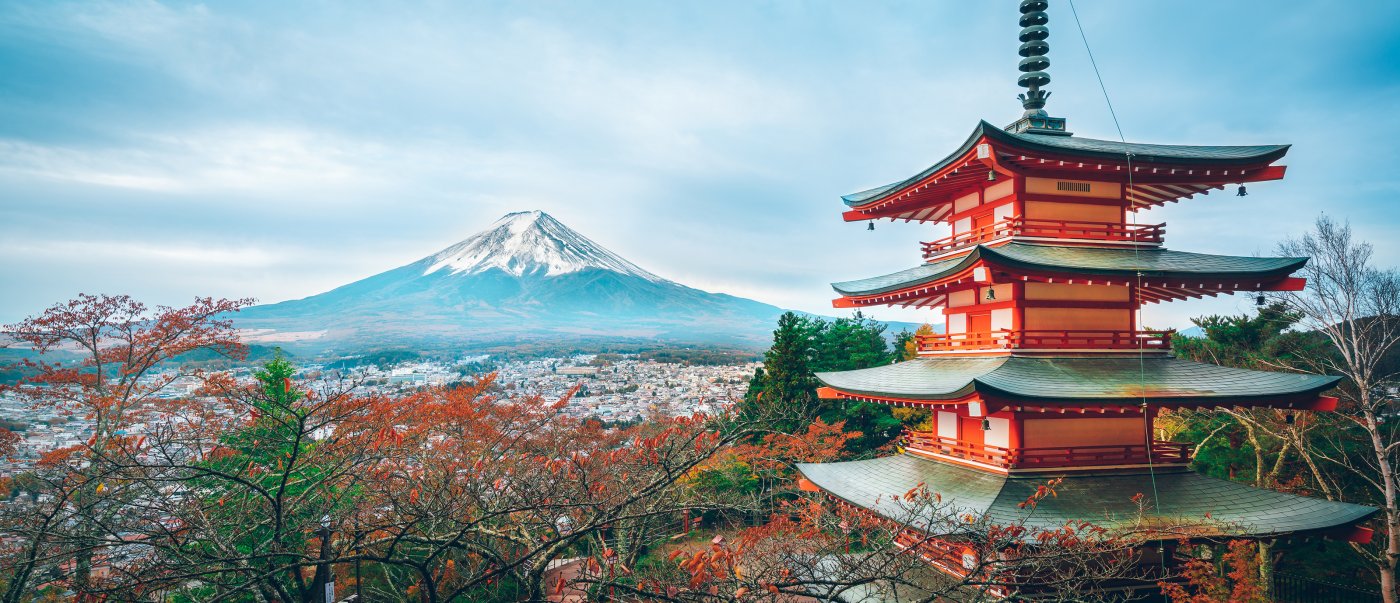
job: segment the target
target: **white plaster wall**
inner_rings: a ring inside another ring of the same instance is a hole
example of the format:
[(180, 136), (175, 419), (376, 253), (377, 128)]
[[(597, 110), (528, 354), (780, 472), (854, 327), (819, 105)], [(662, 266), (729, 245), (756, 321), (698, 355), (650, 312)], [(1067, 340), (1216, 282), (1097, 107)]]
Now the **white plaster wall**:
[(951, 334), (958, 333), (967, 333), (967, 323), (966, 314), (959, 314), (951, 314), (947, 315), (947, 325), (946, 332)]
[(1013, 193), (1014, 187), (1012, 180), (1004, 180), (984, 190), (984, 199), (989, 202), (996, 201)]
[(936, 432), (939, 437), (956, 439), (958, 434), (958, 416), (955, 412), (939, 411), (937, 414), (937, 419)]
[(948, 294), (948, 307), (960, 307), (976, 304), (977, 291), (969, 289), (965, 290), (953, 291)]
[(978, 205), (978, 193), (972, 193), (958, 198), (953, 202), (953, 213), (959, 213), (971, 209)]
[(1011, 330), (1013, 326), (1013, 322), (1014, 310), (1010, 308), (992, 310), (991, 315), (991, 328), (993, 332), (1000, 330)]
[(990, 417), (987, 419), (990, 429), (984, 432), (984, 443), (989, 446), (995, 446), (1005, 448), (1009, 447), (1009, 442), (1010, 420), (1005, 418)]
[(954, 234), (958, 234), (968, 232), (971, 228), (972, 221), (970, 217), (965, 217), (955, 221), (953, 229)]

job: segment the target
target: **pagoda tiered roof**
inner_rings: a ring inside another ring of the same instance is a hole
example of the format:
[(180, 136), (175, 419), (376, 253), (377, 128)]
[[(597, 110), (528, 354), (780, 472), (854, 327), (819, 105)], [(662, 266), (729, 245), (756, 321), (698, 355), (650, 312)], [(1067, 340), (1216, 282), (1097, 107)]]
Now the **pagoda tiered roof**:
[(837, 307), (892, 304), (911, 305), (939, 305), (948, 286), (971, 279), (970, 272), (974, 266), (985, 265), (1003, 270), (1022, 280), (1052, 280), (1060, 276), (1059, 282), (1139, 284), (1142, 301), (1160, 301), (1240, 290), (1267, 290), (1277, 286), (1307, 262), (1307, 258), (1268, 258), (1203, 254), (1155, 248), (1100, 248), (1011, 242), (997, 247), (978, 245), (965, 255), (927, 263), (894, 273), (865, 279), (833, 283), (833, 288), (845, 297), (836, 301)]
[[(1301, 291), (1307, 281), (1292, 277), (1309, 258), (1211, 255), (1163, 249), (1165, 224), (1138, 224), (1131, 213), (1232, 186), (1282, 179), (1289, 145), (1177, 145), (1132, 143), (1073, 136), (1065, 119), (1048, 114), (1048, 1), (1020, 1), (1020, 119), (1003, 129), (982, 120), (954, 152), (906, 179), (843, 196), (845, 221), (896, 220), (945, 223), (952, 232), (921, 245), (923, 264), (881, 276), (833, 283), (838, 308), (884, 305), (941, 309), (946, 332), (913, 336), (913, 360), (858, 370), (816, 373), (820, 398), (855, 400), (926, 409), (929, 420), (905, 428), (899, 455), (860, 461), (798, 465), (802, 487), (932, 535), (934, 544), (898, 540), (950, 574), (965, 576), (968, 549), (958, 550), (965, 533), (943, 529), (949, 519), (984, 517), (993, 523), (1055, 530), (1070, 522), (1089, 522), (1101, 528), (1159, 529), (1152, 539), (1319, 536), (1369, 543), (1370, 531), (1356, 525), (1378, 513), (1376, 508), (1293, 495), (1199, 475), (1192, 470), (1191, 444), (1159, 440), (1153, 423), (1162, 412), (1182, 408), (1263, 407), (1314, 412), (1336, 410), (1338, 399), (1326, 395), (1340, 377), (1240, 369), (1179, 359), (1170, 354), (1172, 332), (1144, 330), (1139, 312), (1144, 304), (1242, 291)], [(910, 508), (907, 493), (924, 486), (937, 496), (941, 509)], [(1165, 571), (1171, 544), (1140, 548), (1144, 567), (1160, 560)], [(1058, 479), (1054, 495), (1026, 504), (1050, 478)]]
[[(1042, 498), (1035, 507), (1021, 505), (1046, 483), (1046, 478), (991, 473), (904, 454), (868, 460), (797, 465), (804, 478), (831, 496), (916, 529), (936, 532), (938, 523), (914, 513), (936, 511), (906, 507), (900, 496), (922, 485), (950, 504), (937, 512), (986, 516), (992, 523), (1053, 530), (1070, 521), (1092, 520), (1098, 526), (1111, 529), (1137, 527), (1139, 504), (1133, 499), (1141, 494), (1148, 524), (1169, 532), (1174, 526), (1196, 537), (1217, 536), (1267, 537), (1297, 533), (1322, 533), (1335, 537), (1354, 537), (1351, 526), (1379, 511), (1371, 507), (1286, 494), (1204, 476), (1185, 468), (1158, 469), (1150, 475), (1145, 471), (1098, 471), (1067, 474), (1055, 488), (1055, 496)], [(1174, 534), (1162, 534), (1162, 539), (1176, 539)], [(1149, 483), (1155, 479), (1155, 494)]]
[(850, 210), (843, 215), (847, 221), (883, 218), (924, 221), (937, 220), (948, 213), (953, 198), (985, 183), (989, 169), (1007, 175), (1018, 173), (1128, 183), (1130, 172), (1132, 183), (1126, 194), (1132, 210), (1161, 205), (1236, 183), (1281, 179), (1286, 168), (1269, 164), (1285, 156), (1290, 145), (1201, 146), (1128, 143), (1079, 137), (1060, 132), (1030, 130), (1013, 134), (982, 120), (959, 148), (920, 173), (899, 181), (841, 197)]
[(1058, 406), (1083, 406), (1085, 402), (1134, 406), (1145, 401), (1159, 406), (1198, 406), (1265, 405), (1278, 407), (1317, 408), (1331, 402), (1320, 394), (1333, 387), (1341, 378), (1307, 374), (1255, 371), (1189, 361), (1167, 356), (1130, 357), (1083, 354), (1076, 356), (926, 357), (867, 369), (817, 373), (817, 377), (832, 393), (841, 397), (918, 405), (957, 404), (974, 396), (991, 402), (988, 407), (1017, 405)]

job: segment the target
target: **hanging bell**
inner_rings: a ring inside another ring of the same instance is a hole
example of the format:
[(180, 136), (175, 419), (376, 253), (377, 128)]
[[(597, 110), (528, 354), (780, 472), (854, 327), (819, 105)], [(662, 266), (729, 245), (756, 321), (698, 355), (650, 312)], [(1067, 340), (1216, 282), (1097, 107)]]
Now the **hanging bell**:
[(1266, 305), (1267, 299), (1265, 295), (1259, 294), (1256, 298), (1256, 304), (1258, 307), (1262, 307)]
[(1246, 188), (1242, 183), (1238, 188), (1236, 196), (1242, 197), (1248, 195)]
[(1285, 423), (1288, 425), (1293, 425), (1295, 422), (1295, 417), (1294, 413), (1289, 412), (1285, 417)]
[(984, 418), (982, 421), (982, 431), (989, 431), (991, 428), (991, 426), (989, 418)]
[(988, 170), (987, 177), (987, 181), (991, 182), (997, 180), (997, 175), (995, 170)]
[(875, 225), (873, 221), (873, 220), (869, 222), (867, 230), (871, 231), (875, 230)]

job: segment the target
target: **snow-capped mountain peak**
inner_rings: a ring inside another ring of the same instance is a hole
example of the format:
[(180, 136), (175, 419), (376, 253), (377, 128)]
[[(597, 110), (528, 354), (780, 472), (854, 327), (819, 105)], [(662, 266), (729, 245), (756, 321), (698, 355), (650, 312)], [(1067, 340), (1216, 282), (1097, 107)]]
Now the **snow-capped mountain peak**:
[(424, 259), (426, 265), (425, 275), (446, 269), (452, 274), (477, 274), (494, 268), (516, 276), (555, 276), (590, 269), (600, 269), (638, 277), (654, 282), (669, 282), (624, 259), (564, 225), (545, 212), (536, 210), (510, 213), (498, 220), (484, 231)]

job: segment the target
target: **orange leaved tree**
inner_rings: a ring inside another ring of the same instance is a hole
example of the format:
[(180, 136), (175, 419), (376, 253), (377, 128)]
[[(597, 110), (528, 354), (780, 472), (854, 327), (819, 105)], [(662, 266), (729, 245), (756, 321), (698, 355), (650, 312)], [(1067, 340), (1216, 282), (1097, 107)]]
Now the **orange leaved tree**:
[[(27, 376), (8, 390), (38, 406), (56, 409), (85, 428), (85, 442), (49, 453), (41, 461), (36, 479), (45, 483), (44, 495), (27, 504), (11, 504), (0, 527), (0, 540), (15, 544), (3, 550), (10, 568), (2, 601), (19, 601), (35, 586), (36, 570), (44, 569), (46, 576), (82, 594), (91, 586), (94, 559), (102, 556), (115, 536), (104, 526), (124, 512), (117, 481), (107, 482), (114, 469), (111, 458), (139, 447), (139, 435), (128, 431), (160, 414), (166, 390), (180, 378), (198, 378), (180, 371), (167, 361), (197, 350), (210, 350), (237, 358), (244, 352), (226, 315), (252, 302), (200, 298), (187, 307), (149, 307), (127, 296), (83, 295), (2, 329), (8, 338), (39, 353), (38, 359), (21, 362)], [(65, 353), (70, 360), (59, 362), (44, 359), (51, 353)]]

